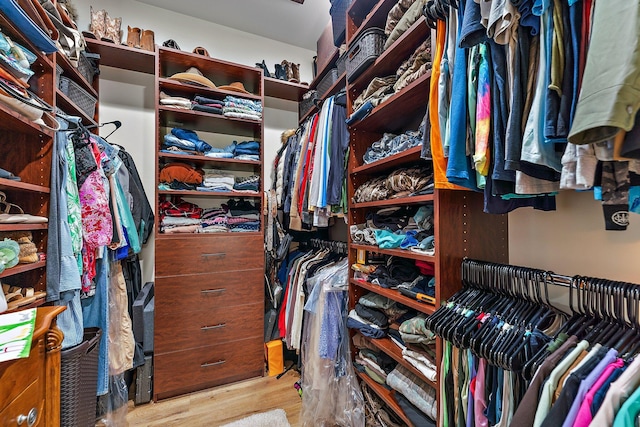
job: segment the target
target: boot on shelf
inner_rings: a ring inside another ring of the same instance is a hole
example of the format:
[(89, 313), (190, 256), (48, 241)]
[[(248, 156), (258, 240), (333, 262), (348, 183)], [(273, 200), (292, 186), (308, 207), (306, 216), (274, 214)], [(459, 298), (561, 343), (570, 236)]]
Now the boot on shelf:
[(261, 68), (265, 77), (272, 77), (264, 60), (260, 63), (256, 63), (256, 67), (259, 68)]
[(105, 9), (95, 10), (91, 7), (90, 8), (91, 19), (90, 30), (99, 41), (105, 36), (106, 32), (105, 16), (106, 12)]
[(285, 80), (290, 81), (292, 81), (293, 77), (293, 71), (292, 73), (291, 63), (288, 62), (290, 61), (284, 60), (281, 63), (285, 73)]
[(134, 48), (140, 48), (141, 44), (141, 29), (136, 27), (133, 28), (129, 26), (128, 27), (127, 46)]
[(122, 18), (110, 18), (107, 12), (105, 15), (105, 29), (106, 31), (104, 37), (105, 39), (114, 43), (120, 45), (122, 40), (121, 29)]
[(141, 34), (141, 47), (142, 49), (147, 51), (154, 52), (155, 50), (154, 32), (151, 30), (143, 30)]
[(300, 83), (300, 74), (299, 70), (300, 64), (296, 64), (292, 62), (290, 64), (292, 72), (292, 79), (288, 80), (294, 83)]
[(284, 67), (280, 64), (275, 64), (275, 77), (278, 79), (283, 80), (287, 80), (286, 77), (286, 75)]

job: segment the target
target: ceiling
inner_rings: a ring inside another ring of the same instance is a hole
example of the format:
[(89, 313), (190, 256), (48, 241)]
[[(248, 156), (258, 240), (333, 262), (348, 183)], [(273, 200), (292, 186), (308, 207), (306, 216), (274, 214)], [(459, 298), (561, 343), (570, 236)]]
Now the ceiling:
[(289, 0), (150, 0), (138, 0), (144, 3), (250, 33), (315, 51), (317, 41), (329, 20), (330, 0), (307, 0), (302, 4)]

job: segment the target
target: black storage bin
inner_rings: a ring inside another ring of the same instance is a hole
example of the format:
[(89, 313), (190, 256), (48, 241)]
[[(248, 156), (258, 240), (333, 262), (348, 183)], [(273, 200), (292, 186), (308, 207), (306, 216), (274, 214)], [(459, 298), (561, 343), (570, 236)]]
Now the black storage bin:
[(384, 50), (384, 46), (386, 39), (383, 29), (374, 27), (364, 31), (354, 42), (347, 53), (346, 64), (347, 80), (352, 81), (356, 78), (382, 54)]
[(78, 69), (80, 73), (91, 86), (93, 83), (95, 76), (99, 74), (99, 63), (100, 55), (98, 54), (90, 53), (83, 51), (79, 54)]
[(76, 105), (90, 117), (93, 118), (95, 112), (95, 108), (98, 100), (76, 83), (76, 82), (65, 76), (60, 76), (59, 81), (59, 87), (62, 92), (70, 98)]
[(85, 328), (83, 342), (75, 347), (61, 351), (61, 371), (60, 390), (61, 394), (60, 403), (60, 426), (84, 427), (94, 426), (96, 418), (96, 399), (98, 375), (98, 364), (101, 330), (97, 328)]
[(337, 48), (345, 41), (346, 29), (346, 13), (348, 8), (351, 3), (351, 0), (331, 0), (330, 12), (332, 23), (332, 29), (334, 44)]
[(322, 79), (318, 84), (317, 89), (318, 93), (322, 98), (338, 79), (338, 72), (337, 68), (334, 68), (328, 71), (328, 72)]
[(336, 64), (337, 72), (338, 76), (342, 76), (346, 71), (346, 66), (347, 52), (345, 52), (336, 60)]
[(307, 92), (303, 95), (303, 99), (299, 103), (299, 117), (302, 118), (315, 106), (318, 99), (318, 94), (316, 90), (312, 90)]

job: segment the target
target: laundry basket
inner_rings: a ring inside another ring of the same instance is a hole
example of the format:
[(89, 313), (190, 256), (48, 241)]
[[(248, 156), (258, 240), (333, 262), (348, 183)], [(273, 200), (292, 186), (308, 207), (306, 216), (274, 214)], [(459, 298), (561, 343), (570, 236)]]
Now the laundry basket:
[(61, 351), (60, 410), (60, 426), (85, 427), (94, 426), (96, 417), (96, 400), (98, 373), (98, 364), (101, 330), (97, 328), (86, 328), (84, 331), (83, 342), (75, 347)]

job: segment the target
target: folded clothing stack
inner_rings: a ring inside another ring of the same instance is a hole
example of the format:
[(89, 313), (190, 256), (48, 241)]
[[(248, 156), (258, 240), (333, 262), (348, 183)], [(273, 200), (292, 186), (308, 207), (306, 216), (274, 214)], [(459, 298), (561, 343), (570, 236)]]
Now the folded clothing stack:
[(163, 141), (162, 152), (166, 152), (184, 154), (196, 154), (209, 152), (212, 148), (209, 144), (198, 137), (197, 133), (191, 130), (179, 128), (173, 128), (169, 134), (165, 135)]
[(235, 183), (232, 190), (240, 192), (240, 191), (247, 192), (258, 192), (260, 183), (260, 175), (253, 175), (248, 177), (239, 177), (235, 179)]
[(234, 140), (234, 158), (241, 160), (250, 160), (259, 161), (260, 151), (260, 141), (248, 140), (250, 141), (244, 141), (237, 143)]
[(164, 200), (159, 203), (161, 222), (161, 232), (166, 234), (181, 233), (197, 233), (200, 228), (200, 224), (202, 213), (202, 209), (195, 204), (181, 200), (175, 203), (168, 200)]
[(181, 190), (195, 190), (198, 186), (202, 184), (203, 178), (203, 171), (187, 164), (177, 162), (164, 165), (160, 171), (159, 179), (161, 183), (159, 187), (160, 189)]
[(204, 174), (202, 184), (196, 188), (200, 191), (211, 191), (215, 192), (234, 191), (235, 176), (227, 171), (214, 169), (203, 169)]
[(229, 230), (233, 232), (255, 232), (260, 230), (260, 211), (259, 206), (243, 199), (237, 200), (232, 199), (228, 201), (227, 206), (229, 210), (228, 219)]
[(368, 148), (363, 156), (363, 160), (365, 164), (369, 164), (381, 160), (385, 158), (405, 151), (411, 148), (418, 146), (422, 143), (423, 135), (422, 129), (425, 127), (422, 124), (417, 131), (408, 131), (400, 135), (396, 135), (389, 133), (385, 133), (381, 139), (375, 142)]
[(216, 207), (205, 209), (203, 212), (201, 222), (201, 228), (200, 232), (204, 233), (225, 232), (229, 232), (228, 221), (228, 206), (224, 205), (221, 207)]
[(432, 193), (434, 189), (433, 174), (432, 165), (427, 166), (403, 168), (393, 171), (389, 176), (373, 178), (358, 187), (354, 193), (353, 200), (354, 203), (360, 203), (395, 198), (408, 197)]
[(188, 98), (167, 95), (166, 93), (161, 91), (160, 94), (160, 104), (163, 105), (175, 108), (182, 109), (190, 110), (192, 108), (192, 104), (191, 100), (187, 99)]
[(208, 113), (213, 114), (217, 114), (222, 115), (223, 113), (224, 102), (223, 101), (197, 95), (191, 104), (191, 108), (195, 111), (199, 111)]
[(372, 379), (380, 384), (385, 384), (387, 376), (396, 366), (397, 362), (385, 353), (365, 348), (362, 348), (356, 355), (354, 364), (357, 370), (367, 373)]
[(262, 120), (262, 106), (260, 101), (256, 101), (235, 97), (230, 95), (225, 97), (224, 101), (223, 114), (227, 117), (257, 120)]

